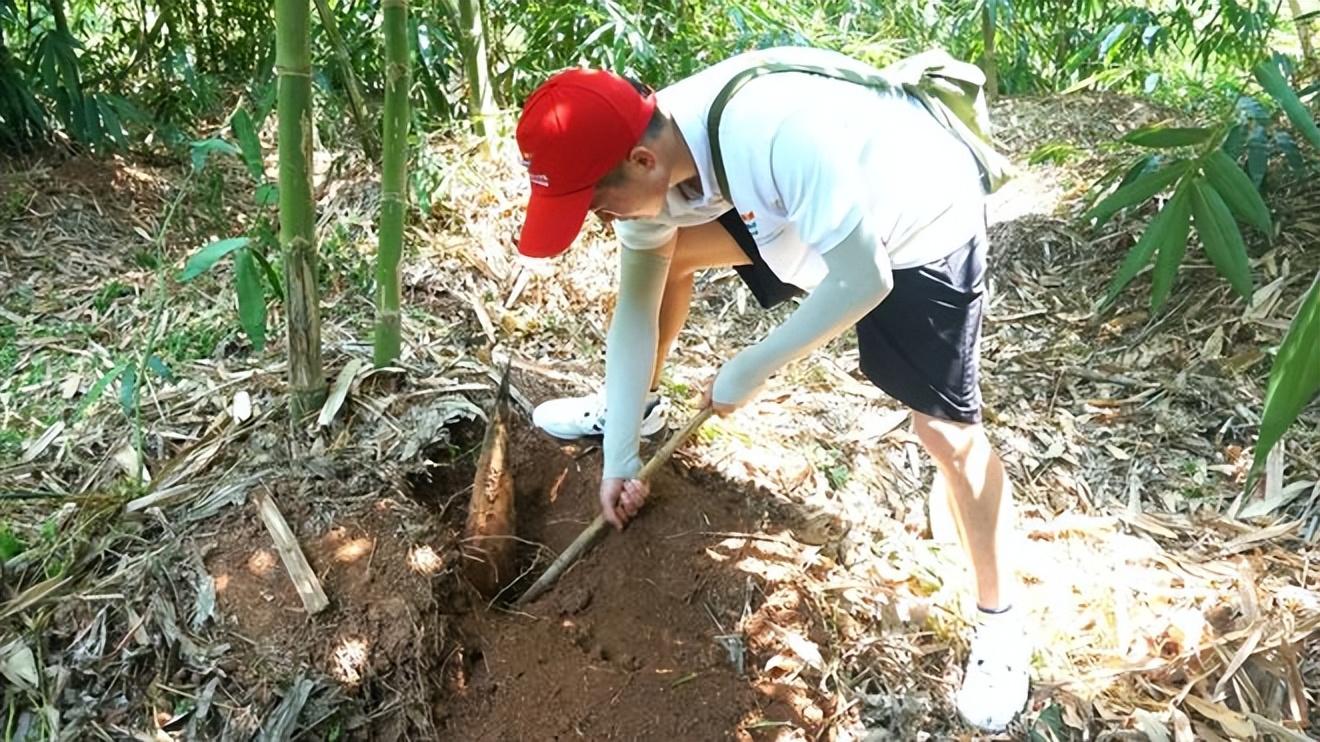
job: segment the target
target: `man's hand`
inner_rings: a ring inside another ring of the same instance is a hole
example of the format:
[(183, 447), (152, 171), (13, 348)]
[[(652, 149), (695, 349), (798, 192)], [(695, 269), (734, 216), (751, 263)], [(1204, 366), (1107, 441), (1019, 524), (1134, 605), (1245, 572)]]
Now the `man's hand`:
[(622, 530), (627, 524), (640, 510), (649, 494), (649, 486), (646, 482), (634, 479), (607, 478), (602, 480), (600, 492), (600, 502), (602, 514), (606, 521), (618, 530)]
[(712, 392), (715, 382), (719, 374), (712, 376), (706, 383), (700, 404), (700, 408), (711, 407), (716, 415), (723, 416), (730, 414), (738, 409), (739, 405), (733, 404), (714, 402), (712, 398)]

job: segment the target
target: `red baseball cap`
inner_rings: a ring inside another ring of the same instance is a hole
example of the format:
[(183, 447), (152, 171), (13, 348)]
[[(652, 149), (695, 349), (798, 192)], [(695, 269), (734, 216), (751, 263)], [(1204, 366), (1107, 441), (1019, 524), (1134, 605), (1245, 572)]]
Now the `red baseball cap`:
[(518, 245), (519, 252), (530, 257), (552, 257), (566, 250), (578, 234), (588, 214), (597, 182), (625, 159), (643, 135), (657, 104), (654, 94), (641, 95), (630, 81), (612, 72), (575, 68), (555, 74), (532, 93), (525, 105), (515, 134), (524, 162), (530, 173), (531, 194)]

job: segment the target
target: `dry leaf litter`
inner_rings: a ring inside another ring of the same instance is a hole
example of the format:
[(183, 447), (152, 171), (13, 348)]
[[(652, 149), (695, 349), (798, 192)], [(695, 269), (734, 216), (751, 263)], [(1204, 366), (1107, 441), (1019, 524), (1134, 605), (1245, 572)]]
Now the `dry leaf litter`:
[[(370, 370), (371, 280), (378, 192), (372, 170), (349, 155), (317, 154), (318, 238), (323, 259), (322, 336), (331, 400), (320, 416), (291, 422), (281, 395), (285, 364), (280, 331), (260, 354), (237, 332), (227, 266), (183, 286), (173, 280), (186, 257), (207, 241), (239, 232), (256, 220), (239, 166), (219, 160), (191, 179), (174, 163), (117, 158), (22, 161), (0, 175), (7, 210), (0, 225), (0, 370), (0, 519), (24, 549), (0, 564), (0, 668), (7, 739), (432, 738), (449, 728), (446, 707), (473, 654), (460, 625), (486, 610), (456, 576), (465, 471), (503, 360), (513, 359), (519, 407), (599, 384), (616, 249), (598, 226), (559, 262), (525, 262), (513, 256), (524, 182), (510, 151), (485, 158), (472, 143), (432, 136), (415, 159), (430, 193), (406, 235), (404, 351), (396, 369)], [(1319, 266), (1320, 192), (1305, 181), (1283, 182), (1268, 196), (1280, 228), (1271, 245), (1249, 234), (1258, 291), (1248, 307), (1192, 249), (1167, 311), (1150, 316), (1144, 276), (1104, 315), (1095, 302), (1149, 214), (1126, 214), (1093, 235), (1076, 220), (1095, 175), (1117, 162), (1097, 146), (1166, 114), (1134, 99), (1092, 94), (1004, 101), (995, 115), (1018, 160), (1053, 151), (992, 202), (992, 304), (983, 346), (987, 420), (1014, 482), (1022, 531), (1011, 549), (1026, 586), (1019, 604), (1037, 630), (1033, 701), (1007, 739), (1307, 739), (1320, 733), (1311, 705), (1320, 689), (1319, 431), (1313, 406), (1288, 433), (1255, 492), (1242, 492), (1270, 356)], [(970, 581), (955, 550), (924, 539), (924, 493), (931, 476), (903, 412), (857, 374), (855, 341), (845, 337), (774, 378), (755, 404), (706, 426), (677, 462), (686, 479), (729, 486), (759, 504), (759, 520), (709, 537), (695, 552), (749, 585), (705, 637), (751, 690), (729, 735), (741, 739), (967, 739), (948, 702), (966, 649)], [(664, 383), (681, 408), (727, 357), (783, 317), (758, 310), (730, 271), (700, 276), (692, 313)], [(331, 602), (330, 610), (307, 615), (255, 507), (260, 497), (277, 503)], [(123, 379), (97, 384), (120, 364), (143, 368), (137, 414), (121, 409)], [(166, 374), (140, 363), (149, 336)], [(530, 571), (553, 555), (534, 544)], [(571, 456), (599, 456), (589, 444)]]

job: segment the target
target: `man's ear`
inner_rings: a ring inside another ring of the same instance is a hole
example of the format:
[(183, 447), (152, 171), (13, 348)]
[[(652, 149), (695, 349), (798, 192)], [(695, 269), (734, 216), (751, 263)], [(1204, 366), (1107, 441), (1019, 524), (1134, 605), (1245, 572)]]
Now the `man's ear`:
[(639, 144), (630, 151), (628, 161), (648, 171), (655, 168), (658, 162), (658, 158), (656, 152), (648, 147)]

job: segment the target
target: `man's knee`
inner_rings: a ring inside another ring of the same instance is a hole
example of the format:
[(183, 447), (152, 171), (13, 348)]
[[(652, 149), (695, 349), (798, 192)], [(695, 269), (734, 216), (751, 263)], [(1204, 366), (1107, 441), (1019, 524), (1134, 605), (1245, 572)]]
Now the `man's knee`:
[(750, 264), (750, 259), (721, 223), (715, 221), (706, 224), (680, 228), (670, 268), (671, 281), (679, 277), (690, 277), (700, 270)]
[(914, 432), (919, 440), (932, 457), (948, 462), (957, 461), (965, 458), (977, 443), (985, 439), (984, 429), (980, 423), (963, 423), (940, 419), (913, 411)]

